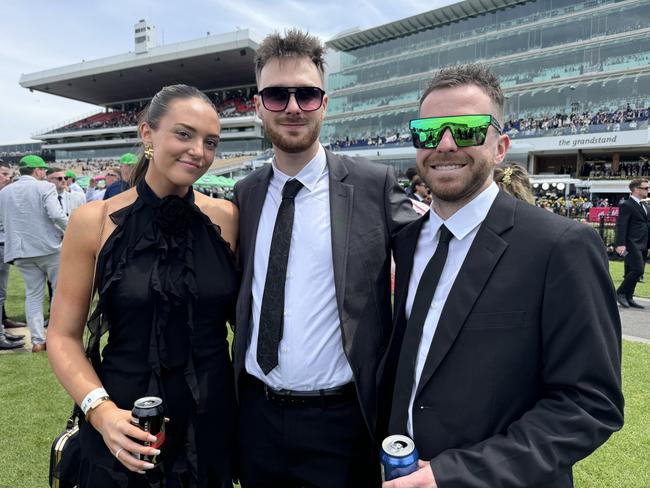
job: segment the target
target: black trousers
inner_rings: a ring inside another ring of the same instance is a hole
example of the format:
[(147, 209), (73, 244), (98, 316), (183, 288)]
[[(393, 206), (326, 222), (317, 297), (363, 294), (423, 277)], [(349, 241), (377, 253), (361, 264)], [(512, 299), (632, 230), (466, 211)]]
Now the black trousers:
[(643, 251), (637, 248), (630, 247), (626, 249), (628, 252), (624, 259), (624, 265), (626, 272), (623, 280), (618, 288), (617, 293), (625, 295), (628, 298), (632, 298), (634, 294), (635, 288), (639, 278), (643, 276), (645, 263)]
[(339, 403), (316, 407), (278, 405), (265, 397), (262, 383), (244, 373), (240, 382), (239, 463), (241, 488), (293, 488), (312, 487), (335, 488), (359, 488), (380, 486), (379, 458), (369, 434), (356, 397), (344, 399)]

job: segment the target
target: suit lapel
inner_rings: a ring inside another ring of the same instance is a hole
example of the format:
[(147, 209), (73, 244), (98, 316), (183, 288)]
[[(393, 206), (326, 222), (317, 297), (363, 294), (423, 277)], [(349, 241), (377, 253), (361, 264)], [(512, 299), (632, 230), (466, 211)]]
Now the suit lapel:
[(440, 319), (430, 346), (424, 368), (417, 389), (416, 398), (427, 384), (449, 351), (486, 284), (494, 268), (509, 245), (500, 235), (513, 226), (516, 200), (500, 191), (485, 220), (481, 225), (462, 266), (451, 289), (442, 311)]
[(408, 291), (408, 286), (412, 272), (414, 255), (422, 225), (430, 215), (427, 213), (407, 226), (395, 237), (394, 247), (394, 259), (396, 264), (394, 298), (393, 329), (390, 341), (380, 369), (384, 370), (388, 364), (384, 378), (391, 386), (394, 382), (397, 366), (406, 328), (405, 307)]
[[(633, 204), (636, 210), (644, 221), (648, 219), (648, 215), (644, 209), (644, 204), (639, 202), (633, 201)], [(630, 200), (632, 200), (631, 197)]]
[[(244, 264), (241, 289), (241, 299), (239, 305), (242, 318), (236, 329), (236, 333), (243, 334), (244, 337), (248, 337), (248, 327), (240, 326), (248, 323), (251, 308), (252, 292), (252, 278), (254, 266), (254, 254), (256, 246), (256, 237), (261, 213), (272, 174), (272, 168), (270, 163), (259, 172), (256, 180), (241, 197), (240, 208), (240, 222), (241, 227), (240, 232), (242, 245), (241, 250)], [(248, 340), (239, 340), (240, 344), (245, 345)], [(247, 248), (243, 247), (244, 242), (248, 244)]]
[(267, 164), (258, 176), (257, 180), (248, 190), (245, 195), (246, 203), (246, 212), (248, 216), (246, 221), (247, 225), (247, 229), (243, 229), (249, 237), (247, 240), (250, 244), (246, 258), (249, 264), (248, 268), (252, 271), (252, 266), (256, 241), (256, 237), (261, 213), (272, 174), (272, 169), (271, 164)]
[[(414, 256), (419, 236), (422, 226), (430, 216), (428, 212), (411, 224), (396, 236), (394, 257), (396, 266), (394, 297), (394, 319), (397, 324), (401, 323), (400, 317), (404, 317), (406, 300), (408, 295), (408, 287), (412, 270)], [(400, 338), (404, 331), (401, 332)]]
[[(326, 150), (326, 155), (329, 173), (329, 182), (330, 216), (333, 262), (334, 280), (339, 317), (343, 325), (343, 317), (347, 260), (349, 245), (351, 220), (353, 205), (354, 186), (343, 182), (348, 174), (347, 168), (340, 158)], [(344, 329), (346, 339), (349, 339), (349, 332)], [(349, 345), (352, 341), (346, 340), (344, 344)]]

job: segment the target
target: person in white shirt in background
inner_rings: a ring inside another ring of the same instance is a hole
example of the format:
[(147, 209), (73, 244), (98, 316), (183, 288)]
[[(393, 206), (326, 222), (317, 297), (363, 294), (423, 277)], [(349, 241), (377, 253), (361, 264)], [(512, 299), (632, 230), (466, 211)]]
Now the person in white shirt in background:
[(106, 188), (115, 182), (119, 180), (119, 174), (117, 170), (111, 167), (106, 173), (104, 179), (106, 185), (102, 188), (98, 188), (97, 186), (101, 178), (94, 177), (89, 180), (89, 184), (86, 193), (86, 202), (94, 201), (99, 200), (103, 200)]
[(81, 187), (76, 181), (77, 176), (72, 170), (67, 170), (64, 175), (66, 180), (67, 186), (70, 191), (79, 193), (84, 194), (84, 190)]
[(83, 193), (74, 192), (70, 191), (67, 185), (67, 181), (64, 170), (57, 168), (50, 168), (47, 172), (47, 180), (55, 186), (57, 191), (57, 198), (67, 217), (77, 208), (86, 203), (86, 199)]

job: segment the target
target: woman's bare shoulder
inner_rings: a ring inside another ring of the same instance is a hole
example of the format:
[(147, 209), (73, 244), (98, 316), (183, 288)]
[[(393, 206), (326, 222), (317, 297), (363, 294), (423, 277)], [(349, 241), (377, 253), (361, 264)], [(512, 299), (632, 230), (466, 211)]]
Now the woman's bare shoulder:
[(238, 218), (238, 209), (233, 203), (227, 200), (209, 197), (197, 192), (195, 194), (195, 201), (198, 207), (216, 224), (221, 226), (235, 223)]
[[(103, 225), (106, 229), (113, 225), (108, 216), (112, 213), (133, 203), (137, 196), (135, 190), (129, 190), (107, 200), (93, 201), (85, 204), (77, 208), (71, 215), (66, 231), (66, 235), (73, 235), (80, 245), (87, 245), (96, 246), (97, 237)], [(103, 235), (105, 236), (107, 232), (104, 230)]]

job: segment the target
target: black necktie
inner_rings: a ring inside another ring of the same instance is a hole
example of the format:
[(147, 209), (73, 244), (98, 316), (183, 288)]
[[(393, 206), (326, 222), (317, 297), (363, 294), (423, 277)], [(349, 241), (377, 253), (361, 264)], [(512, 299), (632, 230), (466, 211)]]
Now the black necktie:
[(62, 209), (64, 208), (63, 205), (62, 197), (63, 196), (59, 195), (57, 197), (60, 205)]
[[(423, 331), (424, 324), (427, 317), (432, 300), (447, 258), (449, 243), (453, 235), (443, 224), (440, 229), (439, 241), (435, 252), (425, 268), (417, 288), (410, 316), (408, 320), (400, 352), (396, 376), (391, 418), (398, 422), (400, 430), (406, 425), (402, 422), (408, 418), (408, 408), (415, 378), (415, 370), (419, 346)], [(393, 429), (393, 421), (390, 428)]]
[(286, 273), (293, 226), (295, 205), (294, 200), (297, 194), (303, 186), (298, 180), (293, 179), (286, 182), (282, 191), (282, 200), (277, 215), (273, 232), (261, 309), (257, 350), (257, 361), (265, 376), (278, 365), (278, 346), (282, 337)]

